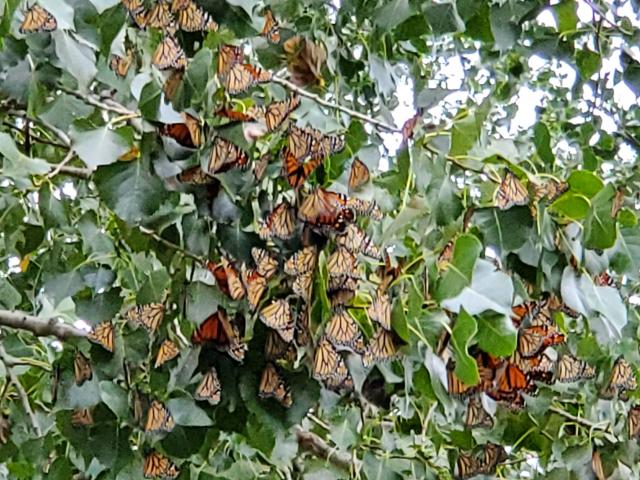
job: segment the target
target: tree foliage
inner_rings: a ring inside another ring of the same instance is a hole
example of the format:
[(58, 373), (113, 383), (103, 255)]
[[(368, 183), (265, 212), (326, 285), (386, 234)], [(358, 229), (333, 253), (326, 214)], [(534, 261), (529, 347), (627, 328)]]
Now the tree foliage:
[(502, 478), (631, 478), (640, 476), (636, 371), (639, 366), (637, 296), (640, 273), (640, 233), (637, 224), (640, 68), (638, 2), (528, 0), (424, 2), (410, 0), (333, 2), (278, 0), (269, 5), (245, 0), (89, 0), (39, 0), (36, 5), (3, 0), (0, 27), (0, 271), (0, 478), (368, 478), (448, 478), (498, 474)]

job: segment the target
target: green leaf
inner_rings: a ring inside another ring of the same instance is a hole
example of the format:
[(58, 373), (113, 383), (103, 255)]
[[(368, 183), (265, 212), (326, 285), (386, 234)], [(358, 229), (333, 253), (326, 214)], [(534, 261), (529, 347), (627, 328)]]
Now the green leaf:
[(120, 3), (120, 0), (90, 0), (91, 2), (94, 6), (99, 14), (103, 13), (106, 10)]
[(601, 69), (601, 58), (599, 54), (584, 48), (577, 51), (575, 55), (577, 65), (583, 79), (588, 79)]
[(67, 273), (61, 274), (47, 275), (44, 285), (44, 291), (53, 301), (54, 305), (56, 305), (66, 298), (74, 295), (83, 288), (84, 284), (80, 273), (76, 271), (72, 271)]
[(189, 321), (198, 325), (218, 309), (218, 305), (223, 304), (225, 301), (218, 289), (200, 282), (192, 282), (187, 287), (187, 301), (186, 316)]
[(447, 33), (459, 32), (464, 30), (464, 24), (459, 17), (454, 3), (443, 3), (441, 4), (433, 4), (426, 7), (424, 11), (427, 20), (431, 28), (431, 33), (435, 35), (441, 35)]
[(129, 150), (128, 142), (120, 135), (106, 126), (92, 130), (84, 131), (71, 127), (70, 136), (73, 142), (73, 147), (78, 155), (88, 167), (93, 168), (103, 165), (108, 165), (118, 161), (118, 158)]
[(539, 121), (534, 128), (534, 141), (538, 155), (544, 162), (550, 165), (553, 165), (555, 158), (551, 149), (550, 142), (551, 139), (549, 131), (546, 125)]
[(449, 154), (454, 156), (467, 154), (472, 147), (473, 147), (480, 137), (482, 126), (488, 112), (487, 104), (483, 104), (475, 111), (470, 113), (465, 117), (455, 123), (452, 130), (451, 145)]
[(144, 159), (132, 162), (120, 163), (99, 168), (94, 177), (100, 195), (105, 202), (120, 218), (129, 223), (139, 223), (156, 211), (167, 196), (167, 192), (158, 177), (150, 172)]
[(604, 182), (596, 175), (590, 171), (582, 170), (574, 170), (570, 175), (567, 181), (572, 192), (581, 194), (590, 199), (600, 191), (604, 186)]
[(614, 199), (616, 192), (613, 185), (609, 184), (593, 197), (591, 208), (584, 224), (584, 245), (586, 248), (599, 249), (605, 249), (613, 246), (615, 242), (617, 234), (615, 219), (611, 215)]
[(552, 7), (556, 16), (558, 23), (558, 29), (560, 33), (564, 33), (574, 31), (576, 30), (578, 20), (577, 11), (577, 2), (574, 0), (564, 0), (559, 4)]
[(549, 207), (550, 211), (566, 218), (574, 220), (581, 220), (588, 214), (591, 205), (588, 198), (583, 195), (569, 192), (563, 195), (552, 203)]
[(478, 210), (473, 216), (473, 220), (483, 235), (486, 244), (498, 249), (499, 253), (504, 254), (517, 250), (523, 246), (528, 238), (532, 235), (532, 218), (529, 209), (525, 207), (513, 208), (503, 211), (495, 208)]
[(181, 397), (169, 399), (166, 403), (166, 406), (170, 411), (177, 425), (188, 426), (211, 426), (213, 423), (204, 410), (197, 406), (192, 398)]
[(635, 227), (638, 223), (638, 219), (635, 213), (631, 209), (627, 208), (622, 208), (618, 213), (617, 220), (621, 228), (630, 228)]
[(146, 280), (137, 293), (136, 298), (138, 304), (144, 304), (163, 301), (167, 290), (171, 284), (171, 278), (165, 268), (161, 268), (150, 273)]
[(8, 310), (14, 310), (21, 302), (21, 295), (19, 291), (14, 287), (11, 284), (7, 278), (0, 278), (0, 305)]
[(412, 11), (408, 0), (392, 0), (383, 4), (384, 6), (378, 10), (375, 14), (374, 20), (377, 26), (384, 30), (388, 30), (392, 29), (397, 25), (401, 23), (411, 16)]
[(35, 174), (43, 174), (48, 172), (51, 168), (46, 161), (40, 159), (27, 157), (18, 150), (14, 141), (10, 135), (4, 132), (0, 132), (0, 154), (2, 161), (2, 169), (1, 174), (15, 181), (18, 187), (23, 188), (30, 187), (31, 183), (29, 176)]
[(127, 392), (121, 387), (111, 381), (101, 381), (99, 384), (100, 392), (100, 396), (102, 400), (119, 419), (123, 419), (128, 418), (129, 412), (129, 404)]
[(474, 236), (470, 234), (463, 234), (457, 238), (454, 247), (452, 259), (447, 269), (439, 280), (437, 286), (434, 297), (439, 300), (456, 296), (462, 289), (471, 283), (471, 277), (474, 266), (483, 248), (479, 240)]
[(56, 53), (62, 68), (66, 70), (75, 77), (82, 90), (86, 89), (97, 73), (95, 54), (92, 49), (80, 43), (71, 37), (70, 33), (63, 30), (60, 27), (52, 33), (55, 44)]
[(613, 248), (607, 251), (611, 259), (611, 266), (619, 273), (627, 275), (631, 280), (636, 281), (640, 278), (640, 227), (636, 227), (629, 228), (621, 228), (618, 240)]
[(497, 314), (483, 314), (476, 317), (478, 327), (478, 331), (476, 337), (478, 345), (482, 350), (495, 356), (504, 357), (510, 356), (515, 350), (517, 343), (517, 332), (513, 325), (512, 321), (508, 316)]
[(465, 311), (461, 310), (454, 324), (451, 334), (451, 343), (455, 357), (455, 374), (463, 382), (468, 385), (476, 385), (479, 381), (479, 375), (477, 363), (468, 353), (468, 349), (477, 331), (477, 324), (475, 319)]

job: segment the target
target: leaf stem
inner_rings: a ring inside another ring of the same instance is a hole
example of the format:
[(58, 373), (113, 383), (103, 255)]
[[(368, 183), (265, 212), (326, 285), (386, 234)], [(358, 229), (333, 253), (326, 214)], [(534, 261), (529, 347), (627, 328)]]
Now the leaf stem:
[(206, 259), (194, 253), (189, 251), (178, 245), (170, 241), (163, 238), (159, 234), (152, 230), (142, 226), (140, 226), (139, 229), (142, 233), (146, 234), (167, 247), (177, 251), (181, 253), (185, 256), (192, 259), (197, 261), (204, 265), (206, 263)]
[(8, 356), (8, 355), (3, 346), (0, 343), (0, 359), (4, 364), (11, 382), (15, 386), (25, 411), (29, 417), (34, 430), (39, 438), (42, 434), (38, 421), (30, 405), (28, 396), (27, 394), (15, 373), (12, 369), (12, 363)]

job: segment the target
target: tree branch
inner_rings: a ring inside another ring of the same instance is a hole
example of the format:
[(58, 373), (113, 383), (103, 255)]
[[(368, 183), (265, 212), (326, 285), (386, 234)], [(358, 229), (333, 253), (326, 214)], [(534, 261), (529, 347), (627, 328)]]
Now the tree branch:
[(87, 337), (87, 332), (65, 323), (56, 318), (41, 318), (35, 317), (24, 312), (16, 311), (0, 310), (0, 325), (22, 330), (27, 330), (37, 336), (54, 336), (62, 340), (74, 337)]
[(123, 106), (113, 101), (108, 102), (104, 102), (89, 94), (84, 94), (77, 91), (58, 86), (57, 89), (67, 94), (72, 95), (90, 105), (94, 106), (103, 110), (108, 111), (132, 118), (139, 117), (141, 113), (130, 110)]
[(579, 417), (575, 416), (561, 408), (552, 405), (548, 409), (549, 411), (557, 414), (569, 420), (587, 428), (591, 430), (599, 431), (603, 433), (609, 442), (616, 443), (617, 439), (609, 432), (607, 427), (603, 426), (603, 424), (597, 424), (590, 421), (584, 418)]
[[(32, 133), (31, 138), (32, 140), (38, 143), (49, 145), (60, 148), (67, 148), (67, 145), (60, 143), (44, 139)], [(11, 129), (21, 133), (24, 133), (22, 129), (6, 121), (2, 124), (10, 129)]]
[(139, 227), (141, 232), (151, 237), (160, 243), (168, 247), (181, 253), (185, 256), (204, 264), (206, 263), (206, 259), (185, 249), (178, 245), (170, 241), (163, 238), (159, 234), (152, 230), (142, 226)]
[(271, 81), (279, 84), (301, 96), (306, 97), (323, 106), (343, 112), (353, 117), (363, 121), (381, 129), (391, 132), (400, 132), (402, 129), (390, 125), (382, 121), (373, 118), (367, 115), (335, 103), (330, 102), (315, 94), (301, 88), (289, 81), (283, 78), (277, 76), (273, 76)]
[(71, 139), (65, 132), (51, 124), (40, 118), (27, 117), (27, 112), (24, 110), (16, 110), (10, 109), (5, 113), (15, 116), (24, 117), (31, 121), (44, 127), (48, 130), (52, 132), (57, 138), (61, 140), (65, 147), (71, 147)]
[(36, 434), (39, 438), (42, 434), (38, 421), (30, 405), (28, 396), (27, 394), (12, 368), (12, 363), (8, 356), (8, 355), (1, 343), (0, 345), (0, 359), (4, 364), (10, 380), (13, 383), (17, 390), (25, 411), (29, 417)]
[(47, 176), (48, 178), (52, 178), (56, 176), (62, 169), (66, 167), (69, 162), (74, 158), (75, 154), (74, 150), (73, 149), (69, 149), (64, 159), (58, 164), (55, 167)]
[(339, 468), (349, 471), (354, 464), (350, 455), (338, 452), (327, 444), (323, 439), (314, 433), (304, 430), (300, 427), (296, 425), (295, 429), (296, 437), (300, 448), (311, 453), (316, 456), (325, 460)]
[(84, 179), (88, 179), (91, 177), (92, 171), (87, 168), (68, 166), (62, 166), (59, 171), (59, 173)]

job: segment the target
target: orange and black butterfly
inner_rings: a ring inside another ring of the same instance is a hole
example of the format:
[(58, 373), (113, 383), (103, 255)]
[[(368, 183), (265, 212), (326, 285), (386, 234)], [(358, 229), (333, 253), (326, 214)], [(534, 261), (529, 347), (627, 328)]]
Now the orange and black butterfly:
[(178, 477), (180, 473), (179, 469), (170, 459), (155, 451), (153, 451), (145, 456), (143, 467), (143, 474), (145, 478), (160, 478), (164, 479), (168, 478), (172, 479)]
[(555, 325), (534, 325), (520, 330), (518, 336), (518, 352), (525, 357), (531, 357), (548, 347), (564, 343), (565, 337), (557, 328)]
[(461, 397), (465, 397), (482, 389), (482, 383), (479, 385), (469, 385), (463, 382), (455, 373), (455, 363), (450, 359), (447, 363), (446, 367), (447, 373), (447, 389), (450, 394)]
[(533, 198), (534, 202), (538, 202), (543, 199), (544, 199), (550, 203), (555, 200), (569, 189), (568, 183), (549, 178), (542, 183), (533, 185)]
[(194, 345), (212, 344), (219, 349), (225, 351), (234, 359), (238, 361), (243, 361), (247, 348), (246, 344), (242, 342), (240, 332), (235, 321), (233, 324), (228, 318), (225, 311), (220, 307), (216, 312), (206, 318), (192, 335), (191, 340)]
[(370, 217), (374, 220), (378, 221), (382, 220), (383, 216), (381, 211), (379, 207), (375, 201), (371, 201), (357, 198), (348, 198), (347, 206), (357, 213), (361, 215)]
[(356, 190), (369, 181), (370, 177), (370, 172), (368, 167), (360, 160), (357, 157), (352, 163), (349, 176), (348, 185), (350, 190)]
[(556, 380), (560, 382), (574, 382), (580, 379), (589, 379), (595, 377), (596, 373), (595, 369), (591, 365), (568, 354), (564, 354), (557, 363), (555, 375)]
[(402, 136), (402, 142), (405, 143), (409, 140), (413, 138), (414, 132), (415, 129), (422, 117), (423, 113), (422, 109), (418, 109), (415, 115), (406, 121), (403, 125), (401, 130)]
[(267, 326), (277, 331), (285, 342), (291, 342), (293, 338), (295, 323), (295, 319), (291, 312), (289, 304), (286, 299), (277, 299), (274, 300), (260, 311), (260, 320)]
[(239, 147), (233, 143), (221, 137), (217, 136), (213, 139), (213, 144), (208, 162), (207, 173), (211, 175), (225, 172), (233, 168), (244, 167), (248, 162), (248, 155)]
[(221, 265), (223, 266), (225, 274), (225, 279), (229, 292), (229, 296), (234, 300), (238, 300), (244, 297), (246, 293), (246, 291), (240, 274), (233, 263), (228, 260), (224, 257), (221, 257)]
[(176, 178), (180, 183), (188, 185), (212, 185), (217, 183), (217, 180), (213, 177), (205, 173), (199, 165), (188, 168), (179, 173)]
[(315, 268), (317, 260), (318, 252), (316, 247), (312, 245), (312, 246), (305, 247), (295, 253), (287, 259), (284, 265), (284, 270), (287, 275), (293, 276), (312, 272)]
[(337, 277), (359, 277), (357, 261), (357, 257), (346, 249), (339, 246), (329, 257), (327, 261), (327, 270), (330, 276)]
[(147, 412), (147, 417), (144, 428), (146, 432), (150, 432), (153, 433), (162, 431), (171, 432), (175, 426), (175, 422), (170, 412), (161, 402), (154, 400), (151, 404)]
[(336, 244), (344, 248), (350, 252), (356, 255), (360, 253), (379, 260), (382, 260), (382, 255), (378, 247), (374, 244), (372, 240), (361, 228), (354, 224), (348, 224), (344, 232), (336, 237)]
[(606, 398), (611, 398), (617, 392), (623, 397), (625, 397), (627, 391), (636, 390), (638, 385), (635, 372), (629, 363), (620, 356), (615, 363), (607, 387), (601, 394)]
[(222, 389), (216, 369), (212, 366), (205, 374), (202, 380), (196, 389), (194, 396), (195, 399), (201, 401), (206, 401), (211, 405), (216, 405), (220, 402)]
[(133, 20), (139, 28), (143, 29), (146, 27), (147, 11), (146, 11), (142, 0), (121, 0), (124, 6)]
[(534, 356), (529, 357), (525, 357), (516, 350), (510, 361), (514, 363), (527, 377), (528, 379), (541, 381), (547, 383), (552, 383), (552, 381), (555, 369), (555, 363), (547, 353), (543, 351), (538, 353)]
[(495, 388), (486, 393), (495, 400), (506, 403), (512, 408), (516, 409), (521, 408), (524, 404), (524, 399), (521, 393), (531, 393), (535, 388), (534, 384), (516, 364), (511, 363), (507, 363), (505, 367), (497, 374), (497, 384)]
[(229, 287), (226, 269), (225, 269), (223, 263), (217, 264), (208, 260), (205, 264), (205, 267), (211, 272), (214, 277), (216, 284), (221, 292), (226, 296), (231, 297), (231, 293)]
[(505, 461), (508, 457), (506, 450), (502, 446), (488, 442), (484, 445), (483, 450), (482, 458), (480, 461), (482, 473), (491, 475), (495, 473), (497, 464)]
[(284, 240), (288, 239), (293, 235), (295, 228), (295, 219), (293, 210), (288, 202), (285, 200), (273, 209), (266, 218), (263, 225), (259, 229), (259, 236), (263, 239), (268, 239), (274, 237)]
[(279, 266), (278, 260), (268, 251), (264, 249), (256, 247), (251, 248), (252, 257), (256, 265), (257, 272), (268, 280), (274, 276), (277, 273)]
[(391, 329), (391, 302), (388, 294), (384, 293), (378, 292), (375, 297), (372, 304), (367, 308), (367, 312), (370, 318), (380, 324), (384, 329), (389, 330)]
[(171, 68), (182, 70), (186, 68), (187, 64), (187, 59), (184, 51), (176, 39), (176, 38), (170, 35), (166, 35), (158, 45), (154, 53), (152, 60), (152, 64), (162, 71)]
[(297, 355), (295, 345), (292, 343), (285, 342), (275, 330), (269, 330), (266, 337), (264, 349), (265, 357), (267, 361), (272, 361), (283, 360), (287, 362), (291, 362), (295, 361)]
[(177, 345), (173, 341), (166, 339), (161, 345), (156, 356), (155, 364), (155, 368), (159, 368), (161, 366), (165, 363), (175, 358), (179, 355), (180, 351)]
[(95, 343), (97, 343), (110, 352), (114, 353), (115, 341), (115, 327), (110, 321), (106, 321), (99, 324), (88, 334), (87, 338)]
[(260, 302), (264, 293), (267, 289), (267, 278), (260, 274), (257, 270), (251, 269), (246, 269), (243, 264), (242, 273), (242, 281), (247, 294), (247, 300), (252, 310), (256, 309)]
[(259, 396), (262, 398), (267, 398), (274, 397), (284, 408), (288, 408), (293, 404), (291, 392), (289, 388), (273, 363), (267, 363), (267, 364), (262, 374), (259, 387)]
[(481, 474), (483, 470), (481, 462), (477, 459), (475, 455), (469, 453), (463, 452), (458, 453), (458, 458), (456, 462), (456, 474), (457, 478), (464, 479), (470, 478)]
[(271, 9), (267, 8), (264, 13), (265, 22), (262, 30), (260, 35), (266, 38), (272, 43), (279, 43), (280, 37), (279, 24), (275, 18)]
[(337, 308), (334, 312), (330, 320), (325, 329), (325, 336), (336, 348), (345, 347), (356, 353), (363, 354), (365, 349), (365, 346), (362, 334), (357, 324), (345, 308)]
[(514, 206), (525, 205), (529, 203), (529, 196), (527, 191), (518, 178), (510, 170), (506, 170), (504, 178), (499, 186), (496, 190), (494, 198), (497, 207), (502, 210), (506, 210)]
[(629, 438), (633, 439), (640, 437), (640, 406), (634, 406), (630, 408), (628, 415), (628, 426)]
[(300, 206), (298, 213), (298, 217), (306, 223), (316, 228), (325, 229), (341, 232), (345, 229), (346, 225), (354, 220), (354, 213), (348, 206), (347, 198), (343, 195), (320, 188), (316, 188), (305, 198)]
[(244, 92), (257, 84), (270, 82), (272, 77), (270, 72), (246, 63), (237, 63), (230, 67), (227, 73), (221, 78), (223, 86), (228, 93), (232, 95)]
[(180, 8), (171, 9), (176, 13), (178, 26), (183, 30), (188, 32), (203, 31), (215, 31), (218, 29), (218, 25), (213, 19), (208, 12), (206, 12), (192, 0), (185, 2), (181, 2), (182, 4), (176, 6)]
[(129, 49), (126, 53), (125, 57), (120, 56), (115, 54), (111, 55), (109, 66), (112, 71), (120, 78), (125, 78), (132, 63), (133, 63), (134, 57), (133, 51)]
[(71, 424), (76, 427), (85, 426), (90, 426), (94, 424), (94, 421), (91, 408), (76, 408), (73, 412), (71, 418)]
[(468, 402), (465, 415), (465, 428), (491, 428), (493, 425), (493, 419), (489, 413), (484, 408), (481, 400), (477, 397), (471, 397)]
[(181, 115), (184, 121), (183, 123), (177, 123), (161, 124), (158, 129), (158, 133), (163, 136), (171, 137), (173, 139), (179, 144), (187, 148), (198, 148), (202, 143), (202, 124), (197, 118), (183, 111)]
[(264, 107), (263, 116), (264, 114), (265, 123), (269, 132), (274, 131), (282, 125), (294, 109), (295, 110), (300, 104), (300, 96), (294, 94), (285, 100), (281, 101), (275, 101)]
[(439, 271), (444, 271), (449, 265), (453, 257), (454, 241), (452, 240), (446, 243), (442, 250), (438, 256), (436, 262), (437, 267)]
[(293, 293), (301, 298), (304, 302), (308, 302), (311, 300), (313, 288), (313, 281), (314, 277), (312, 272), (308, 272), (306, 273), (297, 275), (294, 280), (292, 287)]
[(74, 376), (75, 382), (77, 386), (82, 386), (87, 380), (91, 380), (93, 375), (91, 364), (89, 359), (81, 352), (77, 350), (74, 360)]
[(299, 311), (295, 329), (294, 334), (294, 338), (296, 345), (300, 347), (305, 346), (309, 344), (311, 340), (310, 319), (310, 310), (308, 304), (303, 306)]
[(312, 372), (314, 378), (324, 381), (327, 387), (333, 389), (339, 389), (343, 386), (348, 386), (352, 381), (344, 360), (330, 341), (326, 337), (322, 337), (318, 342), (315, 348)]
[(397, 357), (398, 353), (397, 346), (397, 342), (394, 333), (383, 328), (379, 327), (370, 340), (363, 357), (363, 364), (367, 367), (372, 365), (377, 362), (383, 362), (391, 360)]
[(57, 20), (51, 13), (42, 7), (36, 4), (26, 10), (24, 15), (24, 19), (19, 28), (21, 34), (36, 32), (48, 32), (56, 30), (57, 26)]
[(164, 315), (165, 309), (163, 303), (149, 303), (151, 304), (139, 305), (132, 307), (125, 312), (125, 317), (132, 322), (143, 326), (148, 331), (152, 333), (156, 331), (164, 319)]
[(313, 157), (307, 161), (303, 161), (298, 158), (289, 150), (286, 147), (283, 151), (283, 167), (287, 180), (291, 187), (297, 189), (301, 187), (310, 175), (323, 161), (323, 157)]
[(219, 48), (217, 63), (217, 73), (221, 80), (224, 80), (235, 65), (240, 64), (244, 61), (244, 56), (241, 47), (228, 44), (221, 44)]
[(149, 27), (156, 28), (171, 32), (172, 34), (175, 33), (175, 21), (171, 12), (169, 4), (163, 1), (158, 1), (150, 8), (145, 17), (144, 26)]

